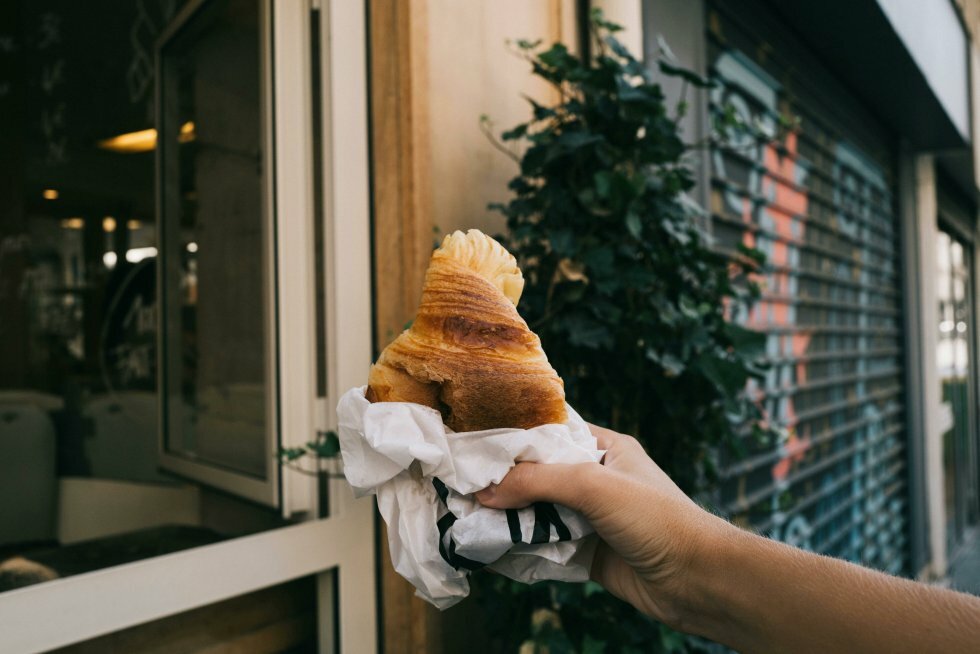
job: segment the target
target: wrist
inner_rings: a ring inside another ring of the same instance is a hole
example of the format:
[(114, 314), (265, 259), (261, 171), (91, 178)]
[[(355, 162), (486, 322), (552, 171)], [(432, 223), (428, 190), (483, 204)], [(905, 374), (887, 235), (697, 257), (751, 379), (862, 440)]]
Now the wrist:
[(678, 573), (673, 584), (671, 617), (667, 624), (676, 630), (718, 640), (718, 635), (731, 632), (738, 618), (732, 599), (740, 593), (739, 587), (743, 582), (741, 573), (754, 541), (761, 537), (734, 526), (725, 520), (703, 510), (696, 520), (692, 520), (685, 538), (684, 550), (679, 553)]

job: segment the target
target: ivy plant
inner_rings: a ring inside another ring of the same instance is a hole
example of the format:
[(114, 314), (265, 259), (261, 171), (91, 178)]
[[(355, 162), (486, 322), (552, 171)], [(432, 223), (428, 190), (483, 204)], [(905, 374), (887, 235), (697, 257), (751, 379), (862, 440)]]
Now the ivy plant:
[[(335, 431), (318, 431), (315, 440), (306, 442), (303, 446), (295, 447), (279, 447), (276, 458), (285, 466), (300, 473), (316, 477), (324, 472), (320, 462), (336, 459), (340, 453), (339, 439)], [(312, 469), (303, 466), (303, 461), (312, 462)]]
[[(521, 172), (509, 182), (510, 201), (490, 206), (506, 216), (508, 232), (502, 237), (519, 261), (527, 282), (519, 309), (542, 341), (550, 360), (564, 380), (568, 402), (588, 420), (637, 437), (651, 455), (688, 494), (705, 493), (717, 478), (720, 458), (753, 436), (766, 435), (761, 409), (745, 391), (750, 378), (761, 379), (765, 337), (734, 322), (731, 316), (754, 303), (760, 292), (754, 280), (764, 260), (761, 252), (743, 247), (733, 256), (716, 250), (703, 230), (704, 212), (688, 197), (696, 182), (678, 124), (687, 105), (670, 106), (650, 71), (614, 37), (621, 28), (594, 11), (590, 22), (595, 55), (584, 60), (559, 43), (543, 49), (540, 42), (519, 41), (514, 45), (536, 75), (556, 89), (558, 100), (549, 106), (530, 100), (531, 119), (503, 133), (494, 145), (516, 156)], [(586, 652), (696, 651), (699, 643), (656, 624), (620, 603), (596, 585), (540, 584), (526, 586), (486, 575), (479, 581), (495, 649), (514, 652), (524, 643), (536, 643), (552, 654), (569, 651)], [(682, 78), (685, 84), (706, 88), (712, 82), (665, 59), (658, 63), (661, 73)], [(737, 114), (722, 111), (715, 138), (750, 127), (738, 123)]]

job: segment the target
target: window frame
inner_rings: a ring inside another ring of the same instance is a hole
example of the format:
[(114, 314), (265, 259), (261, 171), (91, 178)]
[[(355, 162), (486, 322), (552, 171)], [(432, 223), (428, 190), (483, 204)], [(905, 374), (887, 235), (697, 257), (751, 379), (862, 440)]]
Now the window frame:
[(275, 205), (276, 159), (273, 121), (275, 84), (272, 71), (271, 14), (269, 4), (260, 2), (260, 75), (262, 167), (266, 172), (262, 181), (263, 309), (265, 388), (265, 471), (261, 478), (209, 461), (184, 456), (168, 448), (170, 393), (168, 379), (168, 365), (171, 355), (168, 350), (167, 273), (170, 265), (164, 216), (168, 202), (165, 183), (165, 102), (174, 98), (165, 97), (165, 64), (163, 50), (188, 29), (194, 29), (194, 20), (205, 18), (205, 13), (215, 8), (213, 0), (194, 0), (185, 5), (156, 41), (156, 123), (160, 134), (155, 154), (157, 182), (157, 230), (160, 253), (157, 263), (158, 335), (158, 460), (162, 469), (270, 507), (278, 507), (280, 502), (279, 465), (274, 457), (278, 447), (280, 426), (279, 418), (278, 331), (275, 303), (280, 272), (277, 268), (276, 237), (277, 214)]

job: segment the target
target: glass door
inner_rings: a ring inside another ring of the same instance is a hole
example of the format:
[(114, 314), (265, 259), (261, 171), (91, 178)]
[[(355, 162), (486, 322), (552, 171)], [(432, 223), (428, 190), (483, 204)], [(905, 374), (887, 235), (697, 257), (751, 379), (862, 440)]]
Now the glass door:
[(972, 265), (972, 247), (950, 230), (941, 225), (937, 237), (937, 296), (939, 303), (939, 341), (937, 351), (937, 362), (941, 387), (943, 447), (945, 477), (944, 488), (947, 522), (947, 549), (951, 555), (962, 540), (973, 498), (974, 475), (973, 462), (976, 421), (976, 406), (974, 400), (974, 311)]

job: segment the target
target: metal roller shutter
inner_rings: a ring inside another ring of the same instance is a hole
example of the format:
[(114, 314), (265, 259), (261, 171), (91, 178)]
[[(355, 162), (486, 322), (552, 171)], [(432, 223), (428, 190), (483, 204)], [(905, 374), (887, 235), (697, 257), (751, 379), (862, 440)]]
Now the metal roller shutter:
[(711, 93), (710, 110), (715, 115), (728, 104), (742, 116), (776, 135), (780, 116), (798, 116), (799, 128), (780, 135), (776, 146), (750, 139), (711, 151), (710, 209), (717, 246), (733, 252), (739, 243), (760, 248), (768, 257), (763, 299), (743, 321), (767, 334), (768, 378), (758, 393), (770, 419), (787, 428), (788, 438), (780, 443), (747, 443), (747, 455), (727, 466), (719, 499), (732, 520), (802, 547), (901, 574), (907, 567), (907, 499), (901, 302), (891, 137), (782, 27), (759, 11), (758, 16), (709, 3), (707, 35), (709, 70), (719, 84)]

